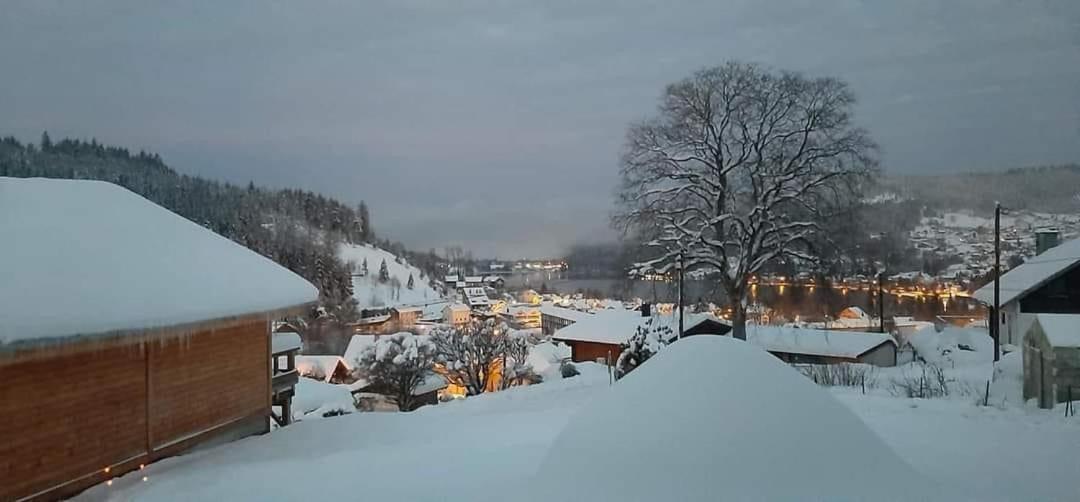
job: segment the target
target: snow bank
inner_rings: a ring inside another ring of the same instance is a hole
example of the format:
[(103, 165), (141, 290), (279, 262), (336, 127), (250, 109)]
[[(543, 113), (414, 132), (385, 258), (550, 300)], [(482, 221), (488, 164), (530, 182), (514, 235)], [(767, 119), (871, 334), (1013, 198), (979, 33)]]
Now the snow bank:
[(300, 378), (295, 388), (295, 394), (293, 400), (293, 413), (294, 419), (301, 419), (322, 418), (324, 414), (341, 411), (347, 413), (355, 412), (354, 400), (347, 385), (330, 384), (307, 378)]
[(834, 397), (773, 357), (751, 345), (725, 337), (693, 337), (674, 344), (616, 384), (612, 390), (582, 409), (555, 440), (529, 491), (533, 500), (786, 500), (825, 499), (834, 500), (918, 498), (943, 498), (940, 492), (928, 491), (927, 481), (900, 458)]
[(19, 179), (0, 177), (0, 268), (0, 317), (3, 321), (0, 345), (113, 331), (167, 327), (239, 315), (263, 313), (316, 301), (317, 289), (301, 277), (258, 254), (118, 186), (106, 182), (76, 180)]
[[(442, 295), (430, 286), (428, 277), (418, 268), (406, 262), (398, 264), (396, 255), (377, 247), (365, 244), (343, 244), (338, 251), (338, 255), (342, 260), (353, 263), (357, 270), (353, 278), (354, 296), (361, 308), (368, 307), (383, 307), (399, 305), (415, 304), (419, 305), (442, 300)], [(390, 280), (386, 282), (379, 282), (379, 269), (385, 260)], [(414, 289), (407, 289), (409, 275), (413, 275)], [(361, 267), (366, 258), (367, 264), (367, 275), (361, 275)]]
[(946, 327), (940, 332), (930, 326), (916, 332), (910, 337), (909, 342), (920, 357), (929, 363), (948, 368), (963, 366), (983, 365), (993, 361), (993, 341), (986, 329)]
[(548, 381), (561, 378), (560, 367), (563, 360), (568, 360), (571, 356), (571, 351), (568, 345), (555, 342), (544, 342), (530, 347), (529, 353), (526, 359), (526, 363), (530, 365), (534, 372), (542, 377), (545, 382)]

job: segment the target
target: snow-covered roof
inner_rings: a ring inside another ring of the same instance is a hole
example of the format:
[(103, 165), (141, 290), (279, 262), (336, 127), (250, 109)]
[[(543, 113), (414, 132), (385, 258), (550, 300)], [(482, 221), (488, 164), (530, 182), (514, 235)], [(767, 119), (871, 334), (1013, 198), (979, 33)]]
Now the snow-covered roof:
[(388, 314), (381, 314), (383, 315), (372, 316), (359, 319), (355, 324), (365, 325), (376, 324), (385, 322), (389, 320), (391, 316)]
[(292, 350), (299, 350), (302, 345), (301, 339), (298, 334), (290, 332), (277, 332), (272, 334), (272, 353), (277, 354)]
[(361, 334), (359, 335), (353, 335), (348, 344), (345, 350), (343, 357), (348, 364), (355, 365), (364, 351), (370, 346), (374, 346), (377, 339), (377, 335), (367, 335)]
[(325, 381), (329, 382), (340, 364), (348, 371), (352, 366), (340, 356), (328, 355), (298, 355), (295, 360), (297, 371), (302, 375), (312, 378), (320, 378)]
[(489, 299), (485, 296), (469, 296), (467, 299), (469, 305), (474, 307), (479, 306), (485, 306), (490, 305)]
[(895, 343), (890, 335), (881, 333), (825, 330), (775, 326), (767, 326), (748, 324), (746, 328), (747, 340), (751, 343), (762, 347), (769, 352), (776, 352), (846, 358), (856, 358), (884, 343)]
[(1080, 347), (1080, 314), (1036, 314), (1036, 318), (1051, 346), (1056, 347)]
[[(600, 310), (587, 318), (560, 329), (555, 332), (552, 338), (556, 340), (578, 341), (611, 344), (621, 344), (635, 334), (639, 326), (643, 326), (652, 319), (653, 327), (661, 327), (665, 326), (671, 329), (671, 334), (668, 339), (677, 337), (678, 316), (673, 314), (669, 315), (654, 315), (650, 317), (643, 317), (639, 311), (617, 310)], [(688, 331), (702, 322), (711, 321), (719, 323), (724, 323), (711, 314), (697, 313), (686, 313), (684, 317), (684, 329)]]
[(544, 303), (540, 308), (542, 314), (544, 315), (562, 318), (576, 322), (592, 317), (593, 314), (581, 311), (553, 305), (549, 303)]
[(0, 178), (0, 269), (0, 317), (3, 321), (0, 345), (42, 343), (68, 337), (182, 327), (206, 321), (249, 315), (265, 315), (317, 301), (318, 291), (310, 282), (268, 259), (116, 185), (100, 181)]
[(478, 283), (482, 282), (482, 277), (480, 276), (468, 276), (463, 280), (468, 283)]
[(419, 384), (412, 392), (414, 396), (436, 391), (446, 388), (448, 386), (448, 382), (445, 377), (436, 373), (432, 372), (426, 375), (424, 381)]
[[(1080, 239), (1073, 239), (1048, 250), (1039, 255), (1033, 257), (1002, 275), (1000, 281), (1000, 304), (1005, 305), (1030, 292), (1071, 269), (1080, 262)], [(986, 304), (993, 304), (994, 283), (992, 281), (974, 293), (973, 297)]]
[(404, 313), (419, 312), (423, 311), (423, 308), (418, 306), (398, 306), (393, 308), (400, 313)]
[(452, 312), (467, 312), (471, 311), (468, 305), (460, 303), (456, 303), (448, 305), (443, 309), (448, 309)]

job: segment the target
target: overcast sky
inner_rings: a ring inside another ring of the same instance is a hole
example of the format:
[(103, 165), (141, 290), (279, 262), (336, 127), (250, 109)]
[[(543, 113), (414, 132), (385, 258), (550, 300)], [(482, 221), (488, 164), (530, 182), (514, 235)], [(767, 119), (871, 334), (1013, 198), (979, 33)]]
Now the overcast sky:
[(738, 59), (847, 79), (860, 96), (856, 117), (883, 146), (885, 170), (896, 173), (977, 170), (1080, 160), (1080, 2), (1073, 0), (752, 0), (587, 2), (580, 0), (510, 1), (168, 2), (5, 0), (0, 7), (0, 134), (36, 140), (42, 130), (159, 152), (177, 170), (233, 181), (306, 188), (371, 206), (377, 232), (420, 249), (458, 244), (482, 254), (506, 257), (554, 255), (573, 243), (612, 238), (607, 225), (625, 125), (653, 112), (663, 86), (701, 67)]

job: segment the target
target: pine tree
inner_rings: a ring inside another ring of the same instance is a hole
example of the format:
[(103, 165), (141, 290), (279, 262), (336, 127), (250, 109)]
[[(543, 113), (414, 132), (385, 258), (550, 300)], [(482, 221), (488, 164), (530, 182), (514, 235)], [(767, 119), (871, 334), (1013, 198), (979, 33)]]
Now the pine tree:
[(46, 130), (42, 134), (40, 142), (40, 148), (42, 152), (46, 152), (51, 150), (53, 146), (51, 139)]
[(414, 278), (412, 274), (410, 272), (410, 274), (407, 281), (406, 288), (410, 290), (413, 290), (415, 285), (414, 282)]
[(365, 257), (362, 262), (361, 271), (363, 276), (367, 276), (369, 272), (368, 262), (367, 261), (366, 257)]
[(388, 269), (387, 264), (385, 259), (383, 259), (380, 266), (378, 281), (383, 283), (388, 282), (390, 278)]
[(362, 242), (372, 242), (374, 239), (374, 232), (372, 231), (369, 211), (365, 202), (361, 201), (358, 210), (361, 227), (360, 231), (361, 235), (360, 235)]

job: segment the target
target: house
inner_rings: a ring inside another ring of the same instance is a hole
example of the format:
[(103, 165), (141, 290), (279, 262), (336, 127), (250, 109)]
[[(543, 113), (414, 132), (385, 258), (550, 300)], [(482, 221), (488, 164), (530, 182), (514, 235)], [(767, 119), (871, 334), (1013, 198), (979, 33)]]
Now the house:
[(556, 306), (550, 303), (546, 303), (540, 306), (542, 330), (542, 334), (549, 337), (559, 330), (582, 320), (591, 318), (593, 314), (577, 310)]
[(815, 364), (860, 363), (887, 367), (896, 365), (897, 347), (895, 340), (890, 335), (876, 332), (861, 332), (826, 330), (747, 324), (746, 329), (748, 342), (759, 346), (785, 362), (796, 364)]
[(323, 381), (327, 383), (339, 384), (344, 383), (351, 379), (351, 373), (352, 365), (346, 361), (343, 357), (334, 355), (300, 355), (295, 357), (296, 369), (300, 376)]
[[(614, 362), (619, 356), (622, 350), (621, 345), (648, 323), (657, 328), (664, 327), (668, 328), (665, 341), (670, 343), (678, 337), (678, 315), (657, 315), (649, 316), (637, 311), (619, 310), (603, 310), (559, 330), (554, 333), (551, 340), (565, 342), (571, 349), (571, 360), (575, 362), (596, 361)], [(724, 335), (732, 329), (730, 325), (709, 314), (686, 313), (684, 319), (684, 336), (693, 336), (703, 334)]]
[(1057, 403), (1080, 399), (1080, 316), (1069, 314), (1033, 314), (1034, 320), (1024, 338), (1023, 351), (1024, 384), (1023, 389), (1023, 399), (1037, 399), (1041, 408), (1052, 409)]
[(490, 287), (502, 289), (505, 285), (505, 281), (502, 277), (495, 275), (488, 275), (483, 278), (483, 284)]
[(399, 306), (392, 308), (390, 313), (393, 332), (406, 331), (413, 328), (423, 313), (423, 307)]
[[(1024, 335), (1029, 332), (1036, 314), (1080, 314), (1080, 239), (1075, 239), (1048, 249), (1002, 275), (1000, 279), (1000, 313), (998, 317), (1000, 338), (1000, 343), (1020, 346)], [(994, 284), (992, 280), (973, 294), (974, 298), (991, 307), (994, 302)]]
[(531, 289), (527, 289), (519, 293), (518, 300), (522, 303), (530, 304), (535, 305), (539, 305), (542, 301), (541, 297), (535, 290)]
[(208, 442), (220, 442), (269, 431), (272, 399), (271, 321), (309, 311), (319, 292), (309, 282), (262, 256), (115, 185), (93, 181), (0, 178), (0, 235), (7, 236), (0, 250), (0, 320), (0, 418), (0, 500), (64, 498), (110, 478)]
[(536, 328), (541, 328), (542, 324), (542, 315), (540, 309), (534, 306), (528, 305), (526, 306), (516, 305), (508, 307), (508, 312), (507, 312), (511, 325), (519, 329)]
[(482, 276), (467, 276), (463, 279), (466, 287), (481, 287), (485, 284)]
[(466, 305), (459, 303), (452, 303), (443, 308), (443, 318), (444, 322), (455, 327), (459, 327), (469, 323), (471, 320), (471, 309)]

